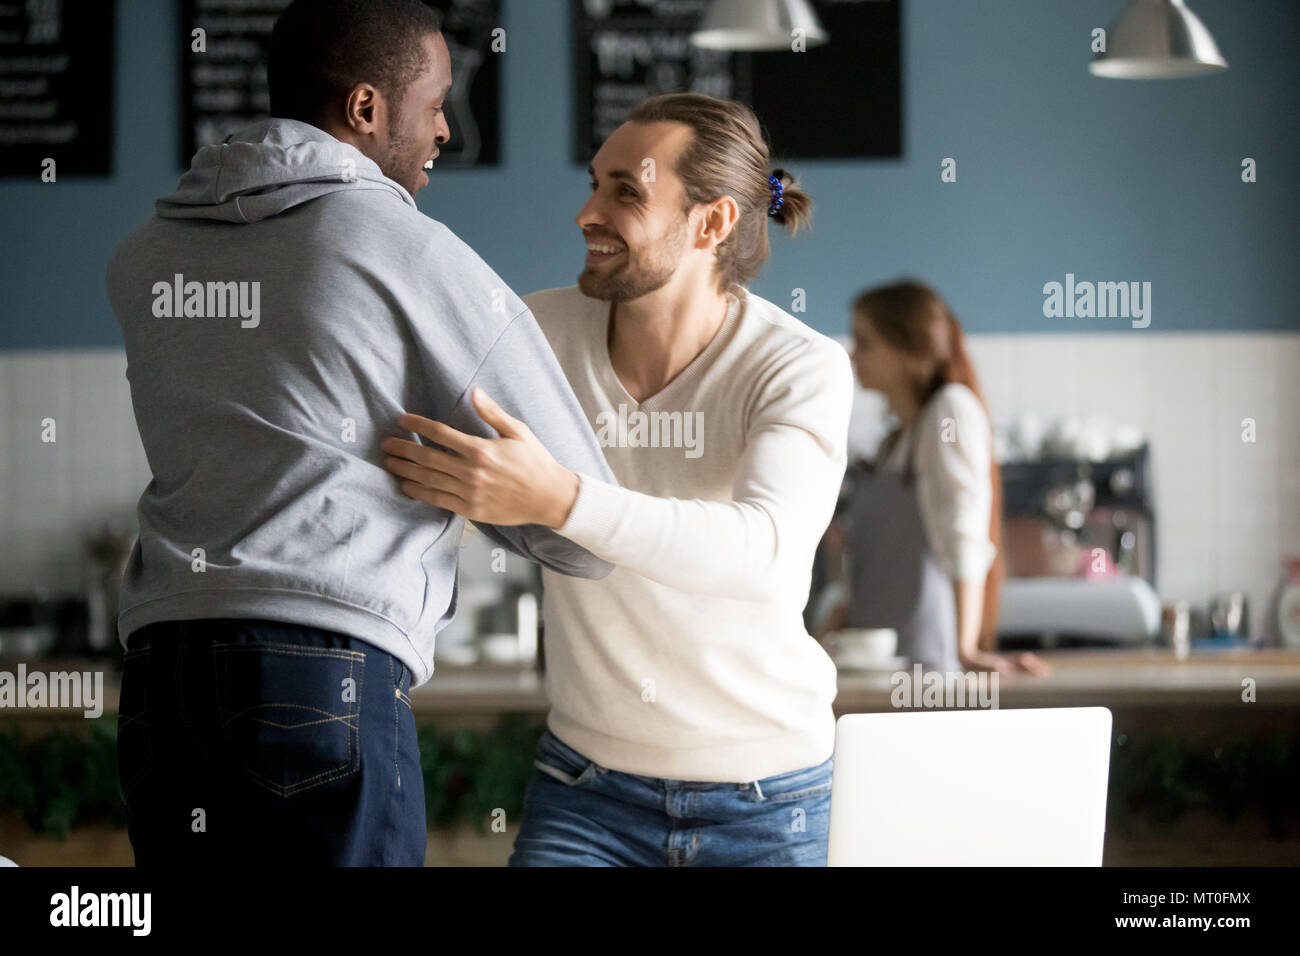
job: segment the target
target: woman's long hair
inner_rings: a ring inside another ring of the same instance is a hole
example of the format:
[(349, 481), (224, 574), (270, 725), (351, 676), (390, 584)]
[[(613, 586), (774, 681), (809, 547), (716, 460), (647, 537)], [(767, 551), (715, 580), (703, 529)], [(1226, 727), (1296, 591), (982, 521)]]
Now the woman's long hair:
[[(926, 284), (915, 280), (904, 280), (886, 286), (876, 287), (860, 294), (853, 304), (854, 314), (866, 317), (874, 331), (894, 349), (925, 360), (933, 372), (928, 378), (914, 382), (918, 406), (924, 406), (945, 384), (958, 383), (972, 390), (988, 414), (988, 407), (966, 348), (962, 327), (942, 298)], [(1004, 572), (1001, 543), (1002, 482), (996, 461), (991, 453), (989, 464), (992, 494), (989, 536), (997, 551), (986, 578), (979, 644), (982, 649), (995, 649), (1000, 587)], [(896, 427), (883, 441), (877, 460), (882, 461), (900, 437), (901, 429)]]

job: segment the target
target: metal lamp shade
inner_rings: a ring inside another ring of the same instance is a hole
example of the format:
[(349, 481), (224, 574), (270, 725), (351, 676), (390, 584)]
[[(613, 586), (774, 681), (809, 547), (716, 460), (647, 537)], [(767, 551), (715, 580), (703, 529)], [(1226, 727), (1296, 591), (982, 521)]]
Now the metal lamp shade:
[(691, 42), (696, 46), (713, 49), (744, 51), (790, 50), (795, 30), (800, 30), (808, 47), (827, 42), (828, 36), (807, 0), (716, 0), (691, 37)]
[(1131, 0), (1106, 30), (1106, 52), (1096, 55), (1089, 65), (1090, 71), (1096, 76), (1125, 79), (1179, 78), (1220, 72), (1228, 67), (1213, 38), (1200, 19), (1180, 0)]

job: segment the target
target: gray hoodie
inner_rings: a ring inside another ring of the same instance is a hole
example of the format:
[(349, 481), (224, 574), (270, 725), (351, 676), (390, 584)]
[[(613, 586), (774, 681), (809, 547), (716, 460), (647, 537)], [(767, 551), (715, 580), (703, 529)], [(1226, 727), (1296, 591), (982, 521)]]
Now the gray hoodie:
[[(435, 637), (456, 609), (458, 554), (465, 519), (402, 495), (396, 478), (381, 468), (384, 436), (416, 437), (395, 425), (399, 413), (411, 411), (481, 436), (496, 436), (469, 404), (470, 387), (481, 386), (510, 414), (524, 421), (556, 459), (570, 469), (616, 483), (584, 414), (530, 311), (494, 272), (444, 225), (421, 214), (409, 194), (356, 149), (305, 123), (274, 118), (249, 126), (221, 145), (200, 149), (175, 193), (157, 202), (157, 213), (121, 241), (108, 264), (107, 288), (125, 340), (136, 421), (153, 477), (138, 503), (139, 534), (122, 581), (119, 639), (154, 621), (211, 618), (265, 618), (326, 628), (363, 639), (399, 657), (419, 684), (432, 674)], [(548, 528), (483, 526), (491, 540), (560, 573), (598, 580), (612, 567)]]

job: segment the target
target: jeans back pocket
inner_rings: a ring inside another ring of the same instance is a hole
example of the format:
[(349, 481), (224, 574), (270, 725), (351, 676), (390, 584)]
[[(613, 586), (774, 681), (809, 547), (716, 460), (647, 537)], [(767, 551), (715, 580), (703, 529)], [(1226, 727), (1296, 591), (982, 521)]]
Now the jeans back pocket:
[(350, 777), (360, 769), (359, 728), (365, 657), (359, 650), (257, 641), (244, 643), (214, 642), (212, 649), (218, 713), (222, 737), (248, 779), (279, 796), (288, 797)]

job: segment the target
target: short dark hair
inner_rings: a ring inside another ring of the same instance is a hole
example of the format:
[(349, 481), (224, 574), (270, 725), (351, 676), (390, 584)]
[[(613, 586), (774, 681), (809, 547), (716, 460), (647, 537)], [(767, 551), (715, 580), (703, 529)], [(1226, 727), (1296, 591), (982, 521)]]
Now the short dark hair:
[(321, 125), (331, 107), (363, 81), (371, 84), (396, 106), (400, 103), (410, 82), (429, 67), (423, 48), (424, 37), (441, 32), (441, 16), (421, 0), (295, 0), (279, 15), (272, 32), (267, 65), (271, 115)]

